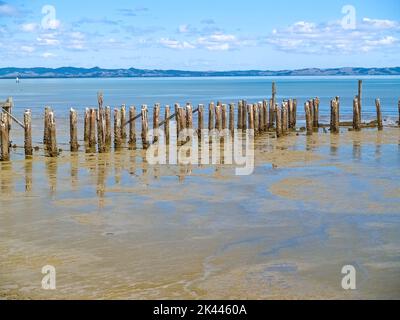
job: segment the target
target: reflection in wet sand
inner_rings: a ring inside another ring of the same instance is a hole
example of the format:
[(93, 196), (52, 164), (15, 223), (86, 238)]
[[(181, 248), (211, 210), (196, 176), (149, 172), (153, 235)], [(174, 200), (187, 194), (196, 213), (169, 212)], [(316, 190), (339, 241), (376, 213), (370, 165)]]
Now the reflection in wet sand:
[[(343, 132), (339, 135), (321, 132), (310, 137), (292, 134), (278, 141), (267, 136), (256, 137), (255, 170), (251, 176), (235, 176), (235, 171), (221, 152), (219, 165), (152, 165), (146, 162), (146, 151), (125, 148), (115, 153), (93, 154), (82, 152), (71, 154), (64, 152), (57, 160), (36, 156), (31, 160), (19, 160), (9, 163), (0, 163), (0, 298), (71, 298), (150, 299), (171, 298), (222, 299), (255, 298), (400, 298), (400, 276), (399, 251), (400, 246), (399, 145), (400, 129), (382, 131)], [(341, 290), (341, 267), (346, 264), (354, 264), (358, 272), (358, 290), (351, 292)], [(57, 290), (50, 292), (41, 290), (41, 267), (48, 263), (57, 268)]]

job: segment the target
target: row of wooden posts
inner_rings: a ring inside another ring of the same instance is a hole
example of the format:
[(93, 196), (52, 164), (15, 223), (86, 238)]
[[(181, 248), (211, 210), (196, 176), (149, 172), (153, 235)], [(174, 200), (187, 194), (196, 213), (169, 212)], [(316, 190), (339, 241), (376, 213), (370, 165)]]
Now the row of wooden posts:
[[(228, 105), (218, 102), (215, 106), (213, 102), (209, 104), (208, 113), (208, 130), (222, 130), (227, 129), (232, 132), (236, 129), (241, 130), (252, 129), (256, 135), (266, 132), (275, 132), (278, 139), (296, 129), (297, 117), (297, 99), (284, 100), (279, 106), (276, 100), (276, 86), (273, 82), (272, 91), (272, 99), (249, 105), (245, 100), (240, 100), (237, 106), (232, 102)], [(130, 149), (136, 149), (136, 120), (141, 119), (141, 133), (142, 147), (146, 150), (152, 143), (158, 141), (155, 135), (153, 142), (149, 141), (148, 133), (149, 129), (147, 105), (143, 105), (140, 113), (136, 113), (136, 107), (130, 106), (128, 118), (125, 105), (114, 110), (114, 141), (112, 138), (111, 107), (103, 107), (103, 95), (98, 94), (98, 108), (86, 108), (84, 118), (84, 139), (86, 150), (90, 152), (96, 152), (102, 153), (110, 151), (112, 142), (116, 150), (123, 147), (129, 134), (128, 144)], [(183, 129), (194, 129), (193, 114), (198, 113), (197, 132), (200, 136), (204, 128), (205, 108), (200, 104), (195, 110), (189, 102), (185, 107), (175, 104), (175, 112), (171, 115), (170, 105), (165, 107), (164, 121), (160, 121), (160, 104), (156, 104), (153, 109), (153, 129), (157, 130), (164, 125), (166, 141), (170, 136), (169, 121), (175, 118), (178, 136)], [(59, 153), (56, 136), (56, 125), (54, 111), (46, 106), (44, 118), (44, 134), (43, 139), (44, 147), (47, 156), (56, 157)], [(304, 105), (307, 135), (311, 135), (322, 126), (319, 121), (319, 111), (320, 103), (319, 98), (308, 100)], [(11, 126), (9, 114), (3, 111), (0, 122), (1, 160), (6, 161), (10, 159), (10, 148), (9, 135)], [(25, 136), (24, 142), (25, 154), (29, 158), (33, 153), (32, 139), (31, 110), (25, 110), (23, 125)], [(70, 109), (70, 151), (75, 152), (79, 151), (78, 130), (78, 116), (76, 110)], [(338, 96), (331, 101), (330, 133), (339, 133), (340, 124), (340, 100)], [(360, 130), (362, 126), (361, 121), (361, 88), (359, 84), (359, 94), (353, 99), (353, 130)], [(380, 99), (376, 99), (377, 125), (379, 131), (383, 129)], [(399, 101), (399, 126), (400, 124), (400, 99)], [(235, 115), (237, 111), (237, 123), (235, 127)]]

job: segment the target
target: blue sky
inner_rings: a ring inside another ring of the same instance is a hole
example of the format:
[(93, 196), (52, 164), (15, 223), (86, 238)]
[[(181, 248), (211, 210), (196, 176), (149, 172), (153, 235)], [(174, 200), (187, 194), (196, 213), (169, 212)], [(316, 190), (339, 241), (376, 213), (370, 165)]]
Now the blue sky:
[(117, 68), (144, 68), (204, 70), (231, 70), (264, 69), (273, 70), (315, 67), (324, 68), (349, 66), (372, 67), (400, 66), (400, 0), (295, 1), (282, 0), (276, 1), (248, 0), (244, 1), (212, 0), (143, 0), (139, 1), (115, 0), (111, 1), (41, 0), (22, 1), (16, 0), (0, 0), (0, 67), (52, 67), (67, 66)]

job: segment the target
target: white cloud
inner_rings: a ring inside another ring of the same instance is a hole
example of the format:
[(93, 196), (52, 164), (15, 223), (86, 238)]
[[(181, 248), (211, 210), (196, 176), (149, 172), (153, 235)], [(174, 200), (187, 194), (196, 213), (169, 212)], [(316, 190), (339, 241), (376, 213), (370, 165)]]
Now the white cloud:
[(26, 23), (21, 25), (21, 30), (25, 32), (33, 32), (37, 30), (38, 28), (38, 24), (34, 23)]
[(53, 53), (49, 52), (44, 52), (46, 53), (41, 54), (42, 57), (46, 59), (48, 58), (52, 58), (57, 56)]
[(159, 40), (159, 43), (164, 46), (171, 49), (194, 49), (195, 47), (194, 45), (186, 41), (182, 41), (174, 40), (167, 38), (163, 38)]
[(18, 11), (15, 7), (8, 4), (2, 1), (0, 1), (0, 16), (13, 16), (17, 14), (18, 12)]
[(357, 26), (355, 30), (347, 30), (342, 27), (340, 21), (331, 22), (322, 24), (316, 24), (312, 22), (300, 21), (288, 27), (280, 29), (273, 29), (270, 35), (265, 40), (265, 42), (271, 44), (281, 51), (301, 53), (316, 54), (328, 53), (333, 54), (344, 54), (361, 52), (367, 52), (381, 48), (387, 49), (392, 49), (397, 47), (399, 43), (398, 38), (396, 35), (399, 31), (399, 24), (395, 21), (364, 18)]
[(47, 33), (49, 34), (44, 34), (36, 38), (39, 44), (39, 45), (50, 46), (56, 46), (60, 44), (60, 41), (57, 39), (56, 38), (57, 35), (53, 33)]
[(35, 51), (35, 48), (31, 46), (22, 46), (20, 47), (21, 51), (28, 53), (31, 53)]

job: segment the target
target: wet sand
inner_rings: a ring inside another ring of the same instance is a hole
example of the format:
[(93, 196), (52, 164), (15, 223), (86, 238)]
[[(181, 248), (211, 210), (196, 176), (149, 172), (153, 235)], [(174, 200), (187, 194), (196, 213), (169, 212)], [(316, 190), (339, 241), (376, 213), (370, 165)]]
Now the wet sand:
[[(235, 176), (231, 166), (150, 166), (143, 161), (144, 152), (126, 150), (105, 155), (63, 152), (58, 159), (44, 158), (40, 151), (30, 160), (24, 160), (19, 148), (11, 163), (0, 163), (0, 299), (216, 299), (369, 299), (400, 299), (400, 128), (387, 128), (382, 132), (367, 129), (360, 132), (342, 132), (339, 136), (321, 132), (310, 137), (292, 134), (277, 141), (266, 135), (256, 138), (255, 173), (249, 176)], [(357, 291), (346, 291), (341, 288), (341, 268), (349, 263), (357, 268)], [(41, 268), (45, 265), (55, 265), (57, 272), (57, 289), (52, 291), (41, 290)]]

